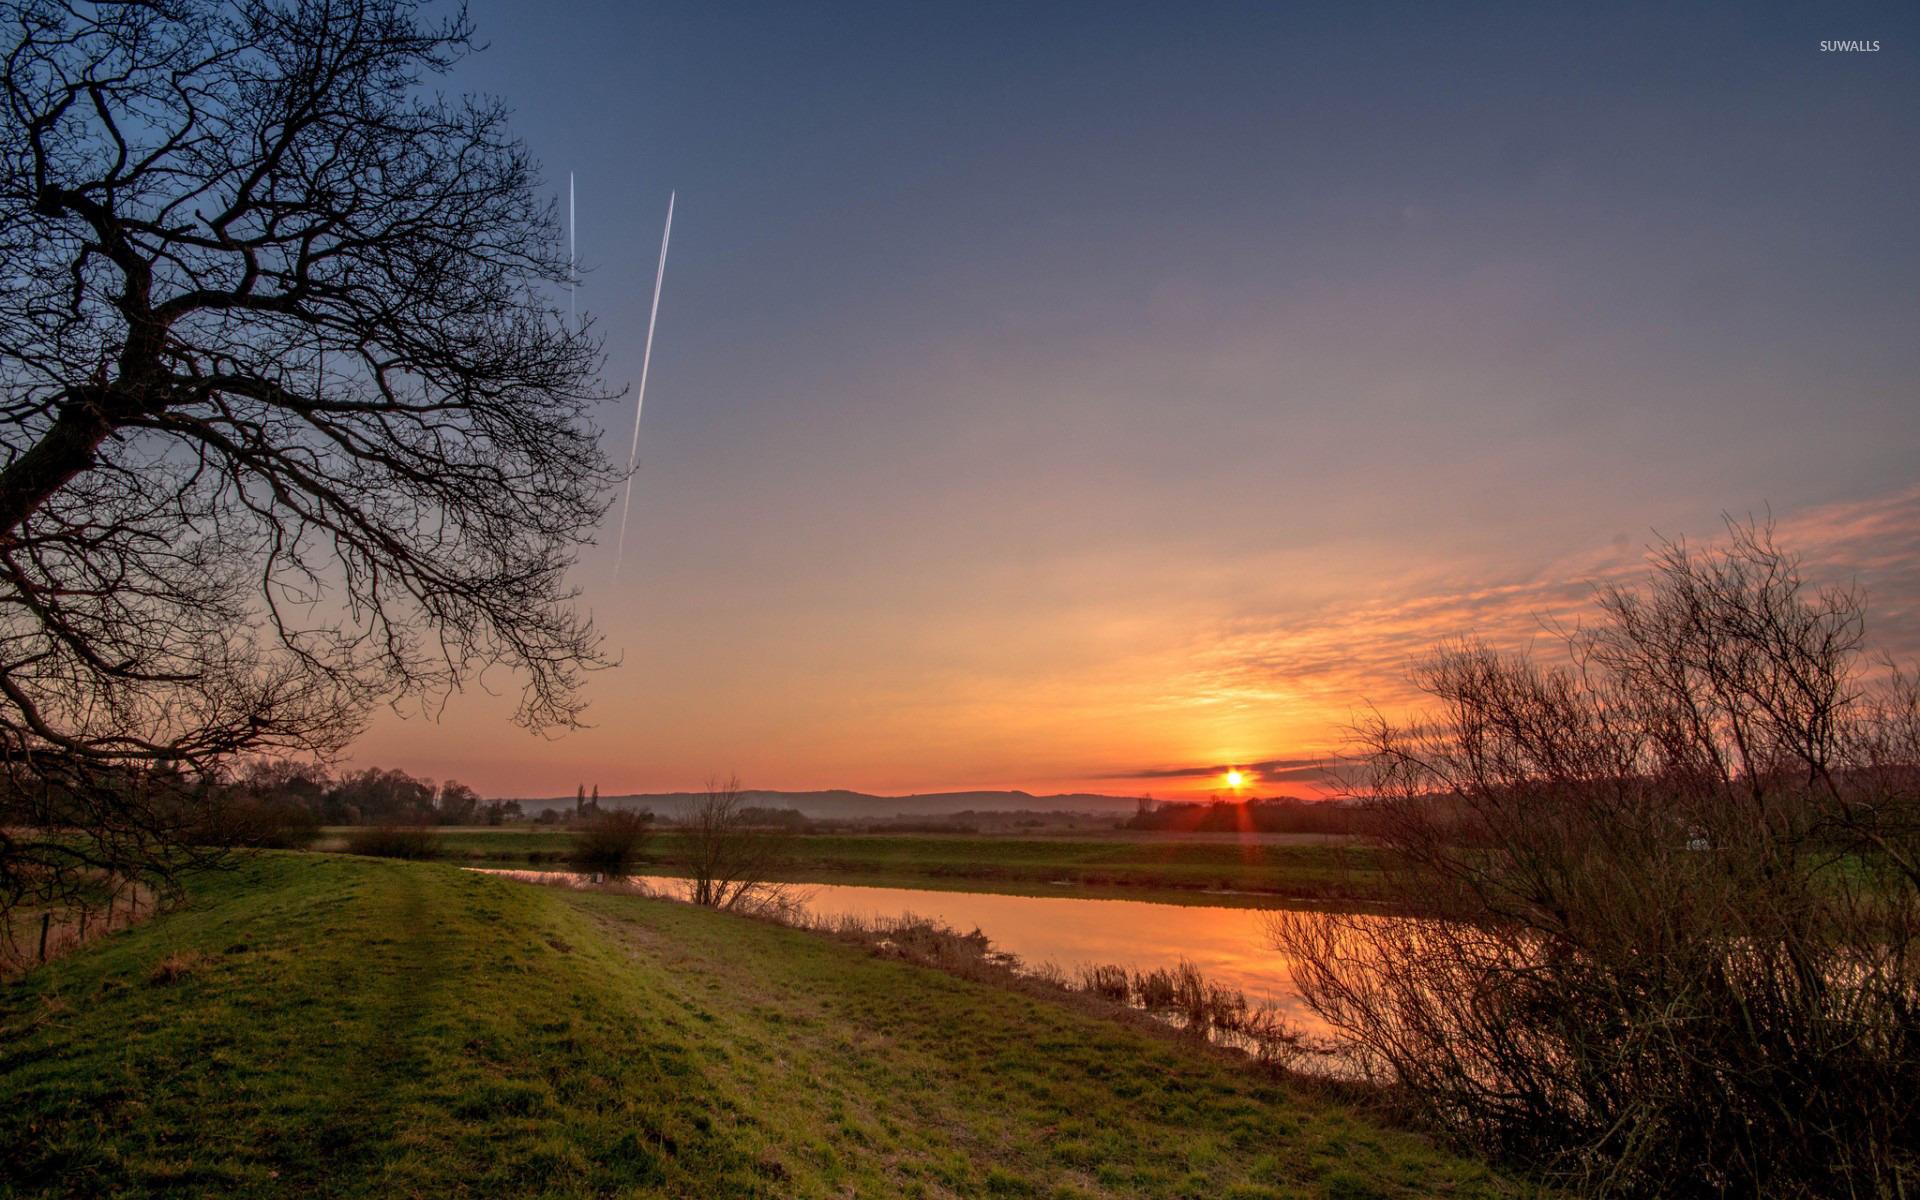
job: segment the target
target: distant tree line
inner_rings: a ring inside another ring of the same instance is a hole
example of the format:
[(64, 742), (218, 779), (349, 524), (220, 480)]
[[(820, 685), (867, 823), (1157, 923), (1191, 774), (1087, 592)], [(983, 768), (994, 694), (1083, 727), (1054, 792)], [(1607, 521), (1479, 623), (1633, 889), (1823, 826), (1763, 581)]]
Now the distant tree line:
[(440, 783), (412, 776), (403, 770), (372, 767), (335, 776), (319, 765), (259, 759), (217, 788), (207, 808), (207, 819), (195, 840), (228, 845), (289, 846), (309, 843), (322, 825), (408, 826), (495, 825), (525, 819), (519, 801), (484, 800), (470, 787), (452, 779)]
[(1143, 802), (1138, 812), (1123, 825), (1127, 829), (1175, 832), (1349, 834), (1371, 833), (1376, 821), (1369, 809), (1362, 805), (1338, 801), (1307, 801), (1290, 798), (1235, 800), (1215, 800), (1208, 802)]

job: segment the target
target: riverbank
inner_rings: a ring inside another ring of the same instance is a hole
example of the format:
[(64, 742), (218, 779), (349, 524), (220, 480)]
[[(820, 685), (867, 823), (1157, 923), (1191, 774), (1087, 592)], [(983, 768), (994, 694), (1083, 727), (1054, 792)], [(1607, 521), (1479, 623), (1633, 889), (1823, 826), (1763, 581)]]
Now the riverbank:
[(192, 904), (42, 969), (0, 992), (0, 1168), (16, 1194), (604, 1195), (1471, 1196), (1514, 1194), (1485, 1168), (1207, 1053), (1031, 996), (881, 958), (836, 940), (668, 902), (520, 885), (450, 868), (325, 855), (271, 854), (194, 884)]
[[(1386, 898), (1377, 850), (1356, 841), (1315, 835), (1252, 835), (1244, 839), (1166, 835), (1016, 837), (909, 834), (797, 834), (788, 839), (777, 876), (791, 882), (913, 887), (1038, 896), (1072, 893), (1090, 898), (1154, 899), (1162, 902), (1254, 907), (1306, 904), (1371, 905)], [(436, 829), (442, 859), (463, 864), (508, 867), (563, 866), (573, 841), (567, 831), (534, 827)], [(651, 836), (635, 869), (651, 873), (675, 874), (684, 859), (681, 834), (667, 828)], [(342, 849), (350, 829), (339, 827), (325, 829), (315, 849)]]

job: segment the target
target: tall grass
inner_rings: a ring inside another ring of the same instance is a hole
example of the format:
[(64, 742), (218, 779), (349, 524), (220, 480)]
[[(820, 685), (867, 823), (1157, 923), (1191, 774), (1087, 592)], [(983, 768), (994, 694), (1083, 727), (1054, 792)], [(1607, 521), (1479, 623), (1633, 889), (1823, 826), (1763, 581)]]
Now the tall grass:
[(148, 884), (101, 873), (59, 904), (40, 909), (16, 904), (0, 923), (0, 980), (15, 976), (80, 949), (115, 930), (127, 928), (158, 913), (166, 902), (165, 894)]
[(792, 911), (778, 917), (781, 923), (860, 943), (880, 954), (1000, 983), (1018, 983), (1024, 990), (1067, 994), (1165, 1020), (1193, 1035), (1244, 1052), (1263, 1065), (1282, 1070), (1298, 1069), (1310, 1058), (1330, 1050), (1309, 1040), (1272, 1004), (1250, 1002), (1242, 992), (1208, 979), (1196, 965), (1184, 959), (1174, 966), (1135, 972), (1114, 964), (1084, 965), (1071, 975), (1053, 963), (1025, 964), (1015, 955), (994, 950), (990, 939), (980, 928), (964, 933), (933, 919), (907, 913), (895, 918), (864, 918), (843, 914), (827, 918)]

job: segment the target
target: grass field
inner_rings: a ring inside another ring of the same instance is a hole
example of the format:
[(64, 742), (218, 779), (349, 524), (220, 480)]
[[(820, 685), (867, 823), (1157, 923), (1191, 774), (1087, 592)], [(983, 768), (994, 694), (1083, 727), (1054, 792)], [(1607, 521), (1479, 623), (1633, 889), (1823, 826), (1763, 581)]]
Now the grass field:
[(439, 865), (279, 853), (195, 883), (193, 903), (25, 977), (0, 995), (0, 1195), (1029, 1196), (1368, 1197), (1514, 1195), (1485, 1169), (1160, 1035), (1036, 997), (881, 958), (836, 940), (666, 902), (516, 884)]
[[(1172, 899), (1198, 892), (1241, 894), (1242, 901), (1370, 901), (1382, 895), (1375, 851), (1361, 845), (1319, 839), (1234, 841), (1169, 837), (1005, 837), (811, 834), (792, 837), (783, 876), (800, 881), (1011, 891), (1055, 895), (1063, 882), (1094, 895), (1135, 895), (1148, 890)], [(559, 863), (572, 843), (566, 831), (534, 828), (484, 828), (441, 830), (440, 840), (450, 860), (503, 866)], [(671, 873), (681, 860), (681, 835), (665, 829), (650, 839), (641, 867)], [(345, 830), (329, 829), (320, 844), (323, 849), (340, 846)], [(1211, 904), (1234, 898), (1208, 895)]]

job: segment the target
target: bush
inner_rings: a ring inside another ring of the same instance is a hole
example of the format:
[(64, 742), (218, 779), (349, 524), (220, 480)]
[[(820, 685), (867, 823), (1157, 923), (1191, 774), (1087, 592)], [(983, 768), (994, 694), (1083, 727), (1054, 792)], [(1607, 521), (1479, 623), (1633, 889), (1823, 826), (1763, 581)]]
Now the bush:
[(439, 836), (428, 828), (411, 826), (374, 826), (355, 830), (347, 836), (345, 848), (348, 853), (370, 856), (411, 860), (424, 860), (438, 857), (442, 851)]
[(617, 810), (599, 813), (574, 835), (570, 861), (580, 871), (597, 875), (616, 876), (630, 874), (650, 834), (653, 818), (652, 813)]
[(1910, 679), (1862, 671), (1863, 603), (1854, 590), (1811, 591), (1764, 528), (1735, 527), (1730, 548), (1709, 556), (1668, 544), (1645, 592), (1603, 588), (1601, 622), (1570, 635), (1566, 662), (1548, 665), (1469, 644), (1443, 649), (1418, 676), (1439, 707), (1424, 725), (1375, 721), (1362, 731), (1373, 763), (1373, 795), (1402, 901), (1441, 920), (1331, 914), (1277, 917), (1276, 934), (1308, 999), (1369, 1066), (1461, 1139), (1566, 1177), (1583, 1191), (1635, 1195), (1890, 1196), (1912, 1194), (1920, 1166), (1920, 694)]

